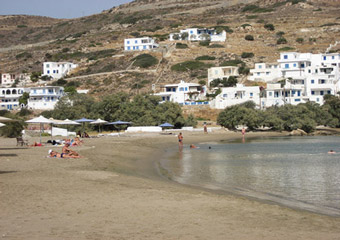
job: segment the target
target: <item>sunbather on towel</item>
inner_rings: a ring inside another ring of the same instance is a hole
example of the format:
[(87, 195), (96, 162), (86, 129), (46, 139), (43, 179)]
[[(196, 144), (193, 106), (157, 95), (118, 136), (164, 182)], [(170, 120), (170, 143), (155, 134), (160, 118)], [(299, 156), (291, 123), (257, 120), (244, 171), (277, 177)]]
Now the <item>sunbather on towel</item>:
[(59, 153), (51, 149), (47, 152), (49, 153), (49, 157), (62, 158), (80, 158), (80, 156), (71, 156), (67, 154), (63, 153)]

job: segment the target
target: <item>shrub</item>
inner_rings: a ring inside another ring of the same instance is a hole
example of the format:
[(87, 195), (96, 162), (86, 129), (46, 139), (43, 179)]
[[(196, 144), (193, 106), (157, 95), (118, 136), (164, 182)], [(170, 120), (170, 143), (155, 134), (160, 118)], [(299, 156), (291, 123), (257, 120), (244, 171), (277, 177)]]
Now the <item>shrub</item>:
[(208, 48), (224, 48), (224, 46), (220, 44), (212, 44), (207, 47)]
[(206, 85), (206, 81), (205, 80), (201, 80), (200, 79), (199, 84), (203, 86), (204, 85)]
[(210, 42), (211, 41), (206, 41), (208, 40), (204, 41), (200, 41), (199, 44), (201, 46), (209, 46)]
[(222, 62), (220, 65), (221, 66), (238, 66), (240, 64), (245, 64), (244, 62), (238, 59), (234, 60), (231, 60)]
[(253, 41), (254, 39), (255, 38), (251, 35), (246, 35), (245, 38), (245, 40), (249, 41)]
[(309, 42), (316, 42), (316, 38), (309, 38)]
[(19, 54), (18, 54), (14, 57), (16, 57), (16, 59), (26, 58), (24, 59), (32, 58), (32, 54), (27, 52), (23, 52)]
[(274, 25), (272, 24), (266, 24), (265, 23), (264, 28), (270, 31), (274, 31), (275, 29)]
[(278, 37), (282, 37), (285, 33), (286, 32), (280, 31), (276, 33), (277, 38)]
[(27, 25), (17, 25), (17, 28), (27, 28)]
[(176, 49), (184, 49), (188, 48), (188, 45), (186, 44), (180, 43), (176, 43)]
[(297, 38), (296, 41), (298, 43), (303, 43), (304, 41), (304, 39), (302, 38)]
[(250, 52), (244, 52), (241, 54), (241, 58), (250, 58), (254, 57), (254, 53)]
[(251, 25), (249, 24), (242, 24), (241, 27), (245, 29), (246, 27), (250, 26), (251, 28)]
[(140, 35), (140, 33), (138, 32), (131, 32), (130, 35), (135, 37), (139, 37)]
[(277, 40), (277, 44), (286, 44), (287, 42), (287, 40), (283, 37), (281, 37)]
[(259, 17), (256, 15), (247, 15), (246, 18), (249, 19), (255, 19)]
[(240, 66), (238, 70), (239, 74), (244, 75), (248, 75), (250, 71), (251, 70), (243, 65), (241, 66)]
[(280, 51), (290, 51), (295, 49), (296, 48), (288, 47), (284, 47), (277, 50)]
[(196, 60), (215, 60), (216, 58), (212, 56), (204, 55), (202, 56), (200, 56), (195, 59)]
[(149, 54), (142, 54), (132, 59), (136, 61), (133, 64), (133, 65), (138, 67), (147, 68), (151, 66), (156, 65), (158, 62), (157, 58), (156, 58)]
[(183, 72), (193, 70), (201, 69), (206, 68), (211, 66), (209, 65), (207, 65), (202, 62), (196, 61), (187, 61), (185, 62), (179, 63), (172, 66), (171, 69), (172, 71)]

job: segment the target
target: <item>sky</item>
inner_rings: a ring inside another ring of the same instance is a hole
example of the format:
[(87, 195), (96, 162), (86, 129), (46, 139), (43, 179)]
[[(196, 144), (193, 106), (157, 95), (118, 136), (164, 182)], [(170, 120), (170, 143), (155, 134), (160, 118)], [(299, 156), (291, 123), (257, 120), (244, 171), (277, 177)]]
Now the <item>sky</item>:
[(86, 16), (102, 12), (104, 10), (106, 10), (124, 3), (130, 2), (133, 0), (0, 0), (0, 15), (7, 15), (20, 14), (31, 15), (46, 16), (56, 18), (74, 18)]

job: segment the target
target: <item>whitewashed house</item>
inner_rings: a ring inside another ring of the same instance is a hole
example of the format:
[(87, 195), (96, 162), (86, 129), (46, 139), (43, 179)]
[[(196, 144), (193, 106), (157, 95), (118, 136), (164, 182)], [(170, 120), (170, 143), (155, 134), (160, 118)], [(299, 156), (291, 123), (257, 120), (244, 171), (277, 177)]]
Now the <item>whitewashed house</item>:
[(65, 95), (63, 87), (55, 86), (47, 86), (43, 87), (31, 87), (29, 90), (28, 108), (31, 109), (35, 109), (48, 110), (53, 109), (60, 98)]
[(208, 103), (204, 101), (206, 94), (206, 87), (199, 84), (193, 83), (187, 83), (183, 81), (182, 81), (178, 84), (168, 84), (163, 87), (165, 91), (158, 93), (153, 94), (162, 98), (162, 102), (169, 101), (181, 104), (182, 105), (197, 105), (206, 104)]
[(260, 106), (260, 88), (257, 86), (245, 86), (241, 84), (237, 84), (236, 87), (231, 87), (221, 88), (221, 93), (213, 100), (210, 103), (211, 108), (218, 109), (224, 109), (227, 107), (243, 103), (248, 101), (252, 101), (258, 106)]
[(23, 88), (0, 88), (0, 110), (16, 110), (20, 108), (19, 99), (23, 94), (27, 90)]
[[(180, 30), (180, 33), (171, 33), (169, 36), (169, 41), (182, 40), (199, 41), (209, 40), (213, 42), (225, 42), (226, 40), (226, 31), (223, 30), (221, 33), (216, 33), (218, 32), (214, 29), (200, 28), (187, 28), (189, 29)], [(187, 39), (183, 39), (182, 37), (184, 34), (187, 35)]]
[(0, 73), (0, 83), (1, 87), (8, 87), (12, 86), (15, 82), (17, 80), (18, 80), (20, 84), (20, 82), (26, 82), (31, 79), (30, 78), (28, 74), (22, 73)]
[(127, 51), (136, 51), (151, 50), (159, 47), (159, 46), (152, 37), (143, 37), (141, 38), (129, 38), (124, 40), (124, 50)]
[(278, 79), (282, 78), (282, 73), (280, 67), (278, 63), (269, 63), (271, 64), (263, 63), (255, 63), (255, 68), (250, 70), (250, 75), (247, 80), (254, 81), (267, 82), (271, 81), (275, 81)]
[(78, 67), (78, 65), (70, 62), (44, 62), (43, 65), (43, 74), (41, 75), (45, 75), (50, 77), (54, 79), (59, 79), (64, 77), (68, 74), (74, 69)]
[(238, 69), (238, 67), (232, 66), (225, 66), (221, 67), (213, 67), (208, 69), (208, 84), (210, 87), (210, 82), (216, 79), (230, 78), (228, 77), (233, 76), (235, 77), (239, 76)]

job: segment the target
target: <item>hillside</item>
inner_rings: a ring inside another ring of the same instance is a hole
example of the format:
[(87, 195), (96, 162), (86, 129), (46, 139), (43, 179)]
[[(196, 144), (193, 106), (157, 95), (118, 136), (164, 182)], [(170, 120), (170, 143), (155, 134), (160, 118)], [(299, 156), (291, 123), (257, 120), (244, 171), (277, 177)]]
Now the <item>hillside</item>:
[[(33, 72), (42, 70), (42, 61), (72, 61), (79, 64), (79, 69), (71, 75), (69, 81), (74, 81), (78, 87), (92, 89), (91, 93), (98, 96), (121, 91), (133, 94), (140, 92), (150, 92), (153, 83), (158, 89), (162, 84), (177, 82), (181, 80), (197, 82), (206, 80), (208, 67), (219, 66), (229, 60), (239, 59), (243, 61), (246, 68), (252, 68), (255, 61), (272, 62), (278, 58), (280, 51), (293, 51), (317, 53), (326, 51), (329, 45), (340, 39), (340, 19), (339, 15), (340, 5), (338, 1), (326, 0), (282, 0), (236, 1), (216, 0), (212, 1), (192, 0), (136, 0), (136, 1), (110, 9), (98, 14), (76, 19), (64, 20), (33, 16), (0, 16), (0, 72)], [(180, 42), (189, 46), (184, 49), (177, 49), (174, 42), (167, 41), (168, 34), (192, 26), (227, 28), (227, 41), (216, 48), (201, 46), (196, 42)], [(123, 48), (124, 38), (144, 35), (156, 37), (160, 44), (160, 49), (150, 54), (157, 58), (159, 63), (145, 69), (133, 65), (133, 58), (142, 53), (124, 53)], [(200, 61), (183, 71), (175, 71), (171, 66), (186, 61), (191, 61), (202, 55), (215, 56), (214, 60)], [(253, 58), (240, 58), (243, 52), (255, 53)], [(271, 31), (263, 27), (267, 24), (272, 24), (275, 29)], [(244, 40), (246, 35), (252, 35), (253, 41)], [(277, 43), (281, 36), (287, 41)], [(332, 51), (339, 50), (335, 47)]]

